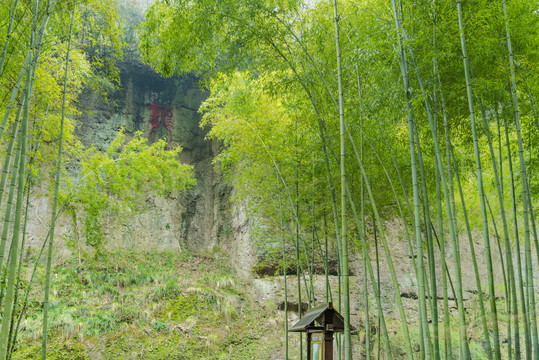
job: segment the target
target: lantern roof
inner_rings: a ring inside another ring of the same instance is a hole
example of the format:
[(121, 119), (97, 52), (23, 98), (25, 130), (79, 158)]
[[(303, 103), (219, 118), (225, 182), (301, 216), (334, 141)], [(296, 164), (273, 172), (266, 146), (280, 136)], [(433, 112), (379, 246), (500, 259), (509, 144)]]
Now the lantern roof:
[(340, 332), (344, 331), (344, 317), (334, 309), (331, 302), (328, 303), (311, 309), (294, 325), (289, 330), (289, 332), (322, 332), (327, 331)]

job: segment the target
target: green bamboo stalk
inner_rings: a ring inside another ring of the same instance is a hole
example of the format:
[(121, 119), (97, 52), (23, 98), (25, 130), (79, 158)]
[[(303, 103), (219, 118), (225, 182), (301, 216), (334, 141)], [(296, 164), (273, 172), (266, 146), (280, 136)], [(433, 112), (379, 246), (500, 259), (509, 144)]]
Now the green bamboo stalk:
[[(2, 170), (2, 175), (0, 181), (0, 209), (2, 204), (6, 185), (7, 183), (8, 176), (11, 170), (13, 150), (20, 122), (20, 118), (22, 114), (22, 106), (19, 106), (19, 111), (14, 122), (12, 131), (8, 145), (5, 158), (4, 163)], [(3, 254), (3, 250), (0, 250), (0, 259), (2, 259)], [(2, 266), (2, 260), (0, 261), (0, 269)], [(23, 103), (25, 99), (21, 99)]]
[(12, 110), (15, 105), (17, 97), (19, 94), (20, 87), (25, 74), (27, 73), (28, 66), (29, 66), (32, 59), (32, 55), (33, 49), (30, 49), (28, 52), (19, 72), (17, 79), (11, 91), (10, 98), (7, 104), (2, 121), (0, 124), (0, 139), (2, 136), (4, 131), (10, 115)]
[(488, 276), (488, 280), (489, 296), (493, 329), (494, 355), (496, 360), (501, 360), (497, 310), (495, 298), (494, 277), (492, 266), (492, 261), (489, 238), (488, 218), (486, 213), (485, 198), (483, 184), (481, 163), (476, 126), (474, 104), (471, 81), (465, 37), (462, 6), (460, 0), (456, 0), (458, 13), (459, 27), (461, 42), (468, 100), (474, 149), (475, 164), (476, 166), (477, 186), (479, 191), (481, 210), (481, 215), (483, 222), (483, 236)]
[(539, 239), (536, 226), (535, 219), (534, 211), (532, 203), (531, 195), (532, 194), (528, 193), (529, 199), (528, 204), (530, 216), (532, 233), (535, 246), (536, 252), (537, 261), (539, 262)]
[[(440, 157), (435, 156), (436, 178), (436, 198), (438, 218), (438, 225), (440, 236), (439, 246), (442, 269), (447, 269), (446, 259), (445, 240), (443, 221), (441, 194), (441, 187), (443, 168), (440, 151)], [(444, 133), (446, 149), (447, 169), (447, 178), (450, 185), (450, 198), (453, 194), (453, 174), (451, 170), (451, 160), (450, 147), (451, 147), (445, 99), (443, 94), (436, 55), (433, 60), (434, 66), (434, 73), (438, 82), (444, 126)], [(449, 307), (447, 289), (447, 277), (451, 281), (448, 269), (442, 273), (442, 283), (444, 310), (444, 354), (446, 359), (453, 359), (453, 354), (451, 336)], [(454, 205), (446, 201), (448, 207), (446, 210), (448, 214), (449, 222), (455, 224), (456, 220), (454, 209)], [(436, 91), (434, 91), (434, 98), (436, 101)], [(433, 20), (436, 22), (436, 13)], [(436, 39), (436, 31), (433, 38)], [(455, 294), (454, 299), (458, 298)], [(446, 182), (445, 187), (448, 187)], [(445, 193), (446, 197), (447, 200), (447, 193)]]
[[(26, 233), (28, 222), (28, 211), (30, 202), (31, 174), (27, 180), (27, 184), (25, 212), (24, 218), (22, 240), (20, 248), (19, 261), (18, 269), (16, 279), (15, 291), (14, 308), (13, 313), (16, 314), (19, 303), (19, 291), (22, 275), (22, 267), (23, 261), (24, 249), (26, 242)], [(9, 332), (8, 351), (7, 360), (11, 359), (12, 354), (15, 348), (16, 341), (15, 334), (15, 324), (16, 316), (12, 316), (10, 328)]]
[(32, 37), (30, 43), (30, 48), (23, 62), (14, 86), (11, 91), (11, 94), (1, 123), (0, 124), (0, 138), (1, 138), (19, 92), (24, 75), (28, 73), (28, 67), (31, 66), (31, 62), (36, 63), (39, 57), (40, 47), (47, 28), (50, 17), (57, 3), (57, 0), (48, 0), (45, 14), (42, 16), (40, 25), (37, 28), (37, 18), (32, 25)]
[[(361, 228), (360, 237), (363, 256), (363, 286), (365, 321), (365, 356), (366, 360), (371, 360), (370, 349), (371, 345), (370, 338), (370, 329), (371, 329), (369, 313), (369, 297), (367, 283), (368, 282), (367, 275), (367, 267), (368, 253), (366, 247), (366, 241), (364, 237), (365, 231), (365, 221), (363, 220), (361, 223)], [(363, 180), (361, 180), (361, 219), (365, 218), (364, 205), (364, 187)]]
[[(299, 238), (299, 190), (298, 149), (297, 121), (296, 117), (295, 126), (295, 213), (298, 218), (295, 223), (295, 237), (296, 259), (297, 290), (298, 302), (298, 315), (300, 320), (302, 317), (302, 304), (301, 281), (300, 275), (301, 269), (300, 261)], [(303, 358), (303, 338), (301, 333), (299, 333), (300, 351), (300, 360), (304, 359)]]
[(50, 235), (50, 229), (40, 249), (39, 253), (35, 262), (31, 277), (26, 288), (24, 302), (18, 317), (17, 324), (13, 336), (13, 343), (16, 343), (17, 336), (19, 331), (20, 325), (24, 316), (25, 315), (29, 300), (29, 296), (31, 291), (39, 263), (42, 256), (44, 252), (45, 247), (49, 241)]
[[(511, 315), (513, 319), (514, 328), (515, 350), (515, 360), (521, 360), (520, 332), (519, 325), (518, 308), (517, 297), (516, 285), (516, 281), (514, 273), (514, 268), (512, 265), (508, 265), (509, 271), (510, 286), (511, 286), (510, 292), (511, 296)], [(506, 254), (507, 258), (512, 260), (512, 253), (510, 243), (506, 243)]]
[[(341, 291), (341, 274), (343, 273), (342, 266), (343, 263), (342, 258), (342, 251), (341, 228), (339, 224), (338, 214), (336, 200), (335, 189), (332, 178), (330, 164), (329, 165), (328, 146), (333, 153), (330, 136), (325, 126), (325, 122), (321, 116), (319, 111), (314, 93), (309, 92), (302, 82), (302, 84), (310, 99), (317, 116), (317, 121), (324, 157), (324, 159), (330, 192), (332, 211), (334, 223), (338, 257), (338, 308), (340, 311)], [(295, 71), (294, 67), (291, 68)], [(334, 158), (335, 154), (333, 154)]]
[(349, 287), (348, 241), (346, 212), (346, 169), (345, 130), (344, 105), (342, 79), (341, 54), (340, 41), (339, 16), (337, 8), (337, 0), (333, 0), (336, 49), (337, 59), (337, 73), (339, 101), (340, 137), (340, 166), (341, 188), (341, 220), (342, 232), (341, 230), (343, 280), (344, 310), (343, 314), (344, 320), (344, 348), (345, 360), (352, 360), (352, 355), (350, 325), (350, 310)]
[[(534, 360), (539, 360), (539, 341), (537, 323), (536, 309), (535, 294), (533, 272), (533, 266), (529, 233), (527, 237), (525, 232), (525, 258), (527, 279), (526, 283), (528, 295), (527, 300), (529, 304), (528, 308), (530, 313), (529, 316), (529, 322), (531, 325), (531, 336)], [(528, 213), (531, 206), (528, 200), (524, 206), (528, 206)], [(527, 194), (523, 195), (529, 197), (529, 190), (527, 190)], [(528, 182), (524, 179), (521, 179), (521, 182)]]
[(315, 297), (314, 293), (315, 293), (313, 280), (314, 272), (315, 252), (316, 230), (315, 202), (315, 161), (314, 154), (313, 152), (312, 169), (312, 222), (311, 226), (312, 236), (311, 252), (310, 265), (309, 269), (310, 271), (309, 283), (310, 289), (310, 303), (315, 305)]
[[(481, 320), (483, 329), (487, 329), (487, 333), (483, 334), (485, 337), (485, 344), (490, 344), (486, 342), (486, 339), (489, 339), (488, 334), (487, 318), (484, 303), (483, 293), (482, 288), (477, 261), (477, 258), (475, 250), (475, 246), (473, 242), (471, 228), (469, 221), (468, 213), (461, 183), (461, 179), (459, 173), (455, 157), (452, 148), (450, 148), (453, 164), (454, 171), (457, 182), (466, 228), (468, 240), (474, 271), (475, 280), (477, 289), (478, 303), (480, 308)], [(488, 354), (488, 347), (487, 352)]]
[[(379, 295), (381, 292), (380, 266), (379, 247), (379, 242), (377, 236), (377, 229), (375, 223), (373, 226), (375, 249), (376, 272), (377, 278), (375, 282)], [(378, 333), (377, 344), (378, 344), (377, 349), (377, 359), (381, 359), (381, 333)], [(382, 327), (381, 323), (381, 319), (379, 316), (378, 321), (378, 330)], [(371, 217), (374, 218), (374, 215)]]
[[(18, 171), (18, 180), (17, 198), (13, 231), (11, 246), (12, 249), (9, 256), (9, 267), (7, 277), (6, 294), (2, 319), (3, 319), (0, 331), (0, 360), (4, 360), (7, 356), (9, 331), (13, 314), (13, 305), (15, 286), (15, 278), (17, 267), (17, 259), (19, 244), (22, 211), (23, 195), (25, 190), (26, 170), (26, 162), (28, 123), (30, 104), (30, 97), (32, 92), (33, 76), (37, 67), (42, 38), (44, 31), (39, 34), (36, 33), (39, 4), (39, 0), (36, 0), (34, 5), (30, 44), (31, 47), (29, 53), (33, 55), (32, 60), (32, 64), (26, 67), (25, 97), (23, 115), (19, 140), (20, 146), (18, 152), (20, 160)], [(52, 9), (49, 8), (50, 2), (47, 5), (47, 11), (41, 24), (46, 27)], [(3, 122), (1, 131), (3, 131), (5, 125)]]
[(0, 57), (0, 78), (2, 77), (3, 73), (4, 66), (6, 58), (8, 45), (10, 42), (11, 37), (13, 30), (13, 26), (16, 12), (18, 4), (18, 0), (14, 0), (13, 6), (11, 6), (11, 1), (10, 4), (10, 16), (9, 23), (4, 43)]
[(421, 331), (423, 335), (420, 338), (420, 350), (424, 357), (430, 358), (430, 353), (428, 347), (429, 340), (428, 337), (428, 326), (425, 293), (424, 275), (425, 271), (423, 259), (423, 243), (421, 235), (421, 224), (418, 174), (416, 156), (416, 147), (414, 133), (414, 121), (412, 115), (410, 90), (407, 67), (401, 33), (401, 27), (395, 0), (391, 0), (393, 8), (395, 22), (398, 34), (398, 40), (400, 55), (400, 66), (404, 84), (406, 111), (408, 122), (409, 143), (410, 155), (410, 163), (412, 171), (412, 181), (414, 205), (414, 230), (416, 242), (417, 256), (417, 277), (419, 308), (419, 312)]
[[(419, 135), (417, 131), (417, 127), (414, 127), (414, 131), (416, 138), (418, 157), (420, 165), (424, 206), (424, 219), (427, 235), (427, 253), (432, 294), (428, 295), (431, 299), (431, 320), (433, 327), (433, 340), (434, 346), (432, 347), (430, 340), (430, 333), (427, 333), (425, 337), (428, 341), (426, 344), (428, 350), (432, 355), (434, 359), (440, 359), (439, 341), (438, 316), (436, 277), (433, 241), (432, 236), (432, 227), (430, 226), (430, 206), (427, 187), (425, 170), (421, 147), (419, 139)], [(425, 331), (429, 331), (428, 325)]]
[(536, 127), (538, 128), (539, 131), (539, 117), (535, 103), (534, 99), (528, 86), (526, 80), (524, 76), (521, 76), (521, 78), (523, 82), (526, 89), (526, 93), (527, 93), (530, 104), (534, 118), (536, 123)]
[[(303, 280), (305, 290), (307, 298), (308, 306), (310, 309), (312, 306), (310, 292), (306, 277), (304, 268), (300, 266), (301, 276)], [(301, 240), (304, 245), (304, 239), (302, 238)], [(306, 267), (309, 268), (309, 266)]]
[[(392, 193), (395, 198), (396, 205), (404, 228), (407, 229), (407, 223), (406, 218), (403, 212), (402, 207), (400, 202), (392, 179), (386, 167), (385, 166), (383, 161), (377, 152), (372, 143), (368, 142), (369, 146), (373, 152), (373, 153), (378, 161), (378, 164), (382, 169), (387, 179)], [(413, 269), (414, 267), (414, 272), (417, 277), (417, 270), (415, 258), (411, 238), (408, 231), (405, 231), (405, 236), (407, 240), (411, 258)]]
[[(464, 309), (463, 302), (460, 256), (460, 247), (457, 229), (456, 202), (455, 203), (454, 184), (452, 166), (452, 147), (450, 139), (448, 121), (445, 101), (442, 90), (440, 74), (437, 71), (437, 78), (441, 96), (444, 121), (444, 134), (446, 146), (447, 176), (448, 181), (445, 180), (441, 156), (438, 159), (439, 170), (438, 173), (441, 178), (442, 187), (446, 206), (446, 210), (449, 224), (452, 252), (455, 262), (456, 284), (457, 289), (455, 297), (458, 309)], [(460, 352), (465, 358), (469, 358), (470, 354), (467, 339), (461, 336), (466, 333), (465, 316), (464, 312), (458, 311), (459, 321), (460, 339), (461, 345)], [(449, 347), (448, 358), (453, 358), (452, 346), (449, 335)], [(449, 313), (444, 321), (449, 328), (449, 315)], [(445, 250), (440, 243), (440, 250), (445, 255)], [(447, 275), (452, 286), (451, 278), (447, 269)], [(442, 264), (446, 264), (444, 255), (442, 258)], [(476, 268), (473, 269), (477, 273)]]
[(443, 299), (444, 321), (444, 353), (445, 359), (453, 359), (451, 340), (450, 318), (449, 309), (447, 287), (448, 289), (447, 281), (448, 273), (445, 258), (446, 255), (445, 250), (445, 239), (443, 223), (443, 217), (441, 197), (439, 167), (437, 159), (435, 157), (436, 175), (436, 200), (438, 220), (438, 227), (440, 235), (440, 255), (442, 271), (442, 293)]
[[(26, 161), (27, 139), (30, 98), (32, 87), (32, 80), (34, 71), (38, 61), (34, 61), (34, 65), (28, 68), (25, 89), (26, 95), (20, 137), (20, 161), (19, 166), (17, 198), (15, 212), (14, 228), (11, 245), (12, 249), (10, 254), (9, 261), (10, 262), (7, 277), (7, 285), (4, 309), (2, 319), (3, 319), (0, 334), (0, 360), (6, 359), (8, 347), (8, 338), (12, 315), (17, 265), (22, 210), (23, 196), (25, 190), (26, 170)], [(36, 0), (36, 5), (34, 11), (34, 28), (37, 21), (37, 12), (39, 0)], [(35, 34), (35, 27), (31, 33)]]
[[(500, 238), (497, 227), (494, 217), (494, 214), (491, 208), (488, 198), (486, 200), (489, 211), (493, 224), (495, 235), (497, 241), (496, 242), (500, 258), (501, 265), (504, 285), (505, 303), (506, 309), (506, 313), (509, 314), (511, 313), (511, 301), (509, 273), (509, 269), (506, 270), (503, 258), (503, 253)], [(508, 315), (507, 328), (507, 337), (508, 359), (512, 360), (513, 356), (512, 351), (512, 317)]]
[(325, 279), (326, 288), (325, 291), (325, 298), (327, 303), (329, 302), (333, 302), (329, 279), (329, 275), (328, 254), (328, 243), (327, 222), (325, 210), (323, 210), (324, 228), (324, 253), (323, 257), (324, 261)]
[[(367, 258), (367, 265), (372, 286), (374, 295), (377, 303), (378, 315), (378, 319), (380, 324), (379, 329), (383, 330), (378, 332), (379, 336), (383, 335), (384, 342), (384, 347), (386, 354), (388, 360), (392, 359), (393, 357), (390, 346), (390, 342), (386, 324), (382, 309), (380, 289), (377, 285), (373, 270), (372, 265), (368, 257), (367, 250), (365, 244), (362, 245), (363, 251), (363, 255), (366, 260)], [(380, 348), (379, 346), (378, 355), (377, 359), (380, 359)], [(378, 343), (380, 346), (380, 341)]]
[[(408, 213), (408, 216), (411, 217), (412, 213), (407, 193), (404, 186), (404, 182), (400, 173), (399, 167), (395, 158), (393, 151), (391, 147), (380, 123), (378, 121), (378, 126), (381, 134), (384, 139), (387, 149), (391, 157), (401, 188)], [(397, 197), (395, 190), (392, 185), (392, 190), (396, 199), (398, 205), (399, 213), (402, 219), (405, 232), (405, 236), (407, 240), (413, 267), (417, 277), (417, 267), (410, 233), (407, 225), (408, 221), (403, 212)], [(374, 147), (369, 143), (372, 149), (374, 150)], [(386, 170), (386, 176), (390, 177), (389, 176)], [(377, 153), (374, 151), (376, 155), (379, 158)]]
[[(360, 168), (362, 177), (364, 180), (365, 187), (372, 208), (376, 225), (379, 231), (391, 276), (395, 297), (401, 320), (401, 324), (405, 342), (407, 357), (411, 360), (413, 360), (413, 354), (406, 316), (400, 294), (400, 287), (397, 278), (391, 254), (383, 228), (380, 216), (374, 198), (370, 184), (358, 151), (355, 143), (347, 126), (344, 127), (346, 131), (354, 152), (358, 164)], [(350, 196), (349, 198), (350, 206), (354, 214), (356, 214), (356, 208)], [(377, 284), (376, 283), (373, 279), (373, 284)], [(360, 226), (356, 223), (356, 227)]]
[[(377, 305), (378, 315), (378, 319), (380, 324), (379, 328), (383, 329), (377, 333), (380, 337), (382, 333), (384, 337), (384, 346), (386, 353), (388, 359), (392, 359), (389, 336), (386, 325), (381, 303), (380, 288), (376, 285), (381, 283), (376, 280), (368, 252), (368, 248), (364, 228), (365, 223), (364, 220), (364, 216), (361, 217), (362, 221), (359, 220), (355, 206), (351, 202), (351, 207), (354, 218), (361, 243), (362, 252), (364, 263), (366, 264)], [(367, 332), (370, 332), (370, 327), (367, 327)], [(367, 300), (368, 302), (368, 294), (365, 294)], [(370, 185), (365, 184), (365, 188)], [(379, 261), (377, 261), (377, 265), (379, 266)], [(378, 341), (378, 345), (380, 345), (380, 341)], [(377, 274), (379, 277), (379, 270)], [(369, 353), (370, 355), (370, 348)]]
[[(373, 290), (374, 296), (376, 300), (378, 313), (378, 319), (380, 323), (379, 330), (381, 327), (382, 331), (378, 331), (379, 336), (383, 335), (383, 341), (386, 354), (388, 360), (391, 360), (393, 357), (390, 346), (390, 342), (386, 324), (382, 309), (380, 289), (377, 287), (377, 283), (374, 274), (371, 261), (367, 252), (366, 242), (362, 244), (363, 256), (366, 261)], [(377, 359), (380, 359), (380, 349), (379, 347), (378, 355)], [(359, 236), (364, 240), (366, 238)], [(378, 343), (380, 346), (380, 341)]]
[[(7, 239), (9, 232), (10, 225), (12, 221), (12, 209), (15, 197), (17, 193), (18, 176), (20, 163), (20, 132), (19, 130), (16, 152), (16, 163), (13, 168), (12, 172), (12, 176), (10, 184), (10, 189), (8, 197), (8, 202), (6, 208), (6, 212), (4, 216), (4, 223), (2, 231), (2, 239), (1, 243), (2, 247), (2, 257), (4, 256)], [(2, 269), (2, 278), (0, 294), (0, 306), (3, 304), (5, 287), (7, 277)], [(8, 251), (7, 257), (9, 258), (11, 247)], [(5, 268), (9, 265), (8, 261)]]
[(287, 280), (287, 266), (285, 244), (285, 238), (283, 233), (284, 229), (283, 211), (282, 206), (281, 191), (279, 185), (280, 181), (277, 173), (276, 172), (277, 180), (278, 194), (279, 202), (280, 224), (280, 231), (282, 248), (283, 266), (284, 288), (284, 310), (285, 318), (284, 316), (285, 346), (285, 360), (288, 360), (289, 345), (288, 328), (288, 303)]
[[(17, 158), (18, 149), (16, 149), (16, 154), (15, 161), (11, 170), (12, 177), (10, 183), (8, 196), (4, 216), (4, 220), (0, 242), (0, 269), (2, 269), (4, 260), (6, 244), (9, 231), (9, 226), (11, 218), (11, 214), (17, 182), (17, 176), (20, 158)], [(8, 147), (8, 153), (12, 153), (16, 136), (19, 132), (19, 128), (20, 120), (22, 115), (23, 105), (21, 104), (13, 127), (9, 146)], [(9, 163), (6, 158), (6, 163), (3, 170), (2, 181), (4, 183), (3, 187), (5, 187), (5, 183), (7, 180)], [(0, 296), (0, 305), (2, 302), (2, 296)]]
[[(494, 214), (490, 205), (490, 202), (486, 196), (486, 204), (490, 214), (492, 221), (494, 232), (495, 237), (497, 240), (496, 242), (500, 259), (500, 263), (502, 270), (502, 274), (504, 286), (504, 291), (506, 298), (509, 298), (508, 291), (509, 288), (508, 283), (508, 277), (506, 273), (506, 270), (503, 258), (503, 250), (502, 252), (500, 237), (497, 226), (495, 221)], [(508, 306), (506, 309), (509, 314)], [(509, 325), (510, 327), (510, 322)]]
[(534, 284), (531, 255), (529, 220), (529, 208), (528, 204), (530, 199), (523, 145), (520, 122), (520, 115), (515, 73), (514, 56), (512, 46), (507, 12), (506, 1), (502, 0), (506, 33), (507, 46), (509, 57), (511, 80), (511, 90), (514, 109), (514, 115), (519, 151), (520, 171), (521, 175), (522, 199), (524, 219), (525, 253), (526, 271), (527, 277), (526, 286), (527, 284), (531, 329), (531, 335), (534, 359), (539, 360), (539, 339), (537, 325), (537, 319), (535, 305), (535, 299)]
[(517, 261), (517, 270), (519, 282), (518, 288), (521, 306), (524, 334), (526, 359), (531, 359), (531, 354), (532, 350), (531, 343), (531, 337), (529, 325), (529, 314), (527, 310), (527, 305), (524, 290), (524, 282), (522, 272), (522, 265), (520, 253), (521, 253), (520, 246), (518, 219), (516, 200), (515, 182), (512, 161), (512, 155), (509, 138), (508, 126), (506, 122), (504, 124), (506, 145), (508, 156), (508, 163), (511, 185), (511, 195), (513, 218), (513, 225), (516, 249), (515, 253)]
[[(453, 359), (451, 339), (450, 319), (447, 288), (447, 278), (449, 275), (445, 259), (445, 241), (441, 194), (441, 172), (443, 172), (443, 167), (440, 151), (440, 157), (435, 156), (436, 179), (436, 198), (438, 229), (440, 236), (440, 257), (442, 269), (442, 283), (444, 318), (444, 353), (445, 359)], [(434, 115), (433, 123), (436, 126), (435, 133), (437, 133), (437, 93), (436, 88), (438, 84), (440, 94), (441, 106), (443, 116), (446, 147), (450, 146), (449, 139), (448, 125), (445, 101), (442, 90), (437, 58), (437, 23), (436, 0), (433, 0), (433, 49), (434, 53), (433, 62), (433, 73), (434, 77), (438, 82), (434, 87), (433, 95)], [(447, 177), (449, 182), (453, 182), (451, 168), (449, 165)], [(451, 213), (453, 210), (449, 208), (447, 213)], [(446, 157), (448, 155), (446, 150)]]
[[(364, 181), (362, 177), (360, 177), (360, 218), (362, 219), (359, 234), (362, 250), (363, 258), (362, 256), (363, 270), (363, 286), (365, 321), (365, 360), (371, 360), (370, 347), (370, 328), (369, 305), (369, 298), (367, 282), (368, 282), (367, 273), (367, 258), (368, 253), (366, 247), (365, 230), (365, 206), (364, 185)], [(358, 96), (360, 107), (360, 161), (364, 163), (364, 142), (363, 127), (364, 123), (363, 112), (363, 100), (359, 70), (357, 66), (356, 67), (358, 90)]]
[[(501, 171), (498, 173), (491, 136), (486, 117), (486, 113), (481, 103), (481, 108), (483, 123), (487, 137), (495, 178), (498, 196), (504, 234), (506, 244), (510, 244), (510, 238), (505, 209), (504, 196), (501, 175)], [(510, 302), (509, 294), (510, 290), (507, 285), (506, 275), (504, 271), (503, 273), (506, 292), (506, 300)], [(508, 340), (509, 359), (512, 357), (511, 350), (511, 338), (509, 335)], [(508, 269), (512, 266), (512, 260), (510, 256), (506, 255)], [(510, 248), (506, 247), (507, 254), (510, 254)], [(501, 259), (503, 269), (503, 256)], [(494, 216), (493, 219), (493, 223), (495, 227), (496, 225), (494, 222)], [(507, 276), (511, 275), (509, 270)], [(510, 281), (514, 281), (514, 279), (510, 279)], [(509, 322), (509, 329), (511, 325)], [(508, 308), (508, 314), (510, 311)]]
[[(516, 289), (516, 282), (514, 270), (513, 259), (510, 237), (508, 233), (506, 233), (505, 248), (506, 253), (507, 273), (509, 280), (509, 290), (508, 288), (509, 297), (508, 301), (510, 306), (508, 313), (510, 313), (511, 319), (509, 322), (508, 336), (509, 352), (509, 356), (511, 356), (511, 325), (513, 325), (514, 332), (515, 352), (515, 359), (520, 360), (521, 357), (520, 334), (518, 312), (518, 305)], [(495, 112), (498, 131), (499, 161), (500, 161), (499, 184), (502, 194), (504, 194), (503, 165), (503, 160), (502, 151), (503, 149), (501, 135), (501, 130), (498, 107), (496, 107)]]
[[(365, 206), (364, 183), (362, 176), (360, 179), (360, 213), (361, 215), (360, 238), (363, 256), (362, 255), (363, 269), (363, 290), (365, 333), (365, 360), (371, 360), (371, 343), (370, 332), (371, 327), (370, 323), (369, 306), (368, 280), (367, 273), (367, 262), (368, 252), (366, 246), (367, 243), (365, 237)], [(358, 67), (356, 66), (358, 89), (358, 97), (360, 104), (360, 150), (361, 152), (360, 157), (362, 164), (364, 161), (364, 143), (363, 126), (364, 122), (363, 115), (363, 106), (360, 76)]]
[(365, 326), (365, 359), (369, 360), (371, 359), (370, 350), (370, 330), (369, 305), (369, 298), (367, 284), (368, 281), (367, 276), (367, 262), (365, 254), (362, 258), (363, 268), (363, 290), (364, 312), (365, 320), (364, 318)]
[(76, 8), (76, 3), (74, 3), (71, 15), (71, 19), (69, 37), (66, 58), (64, 78), (64, 84), (62, 100), (62, 106), (59, 143), (57, 167), (56, 171), (54, 197), (51, 216), (51, 227), (46, 266), (45, 283), (45, 292), (43, 304), (43, 323), (42, 346), (42, 360), (46, 360), (47, 351), (48, 318), (50, 283), (53, 247), (54, 241), (56, 218), (58, 202), (60, 179), (62, 166), (63, 148), (64, 133), (65, 113), (66, 103), (67, 85), (69, 74), (69, 69), (70, 53), (72, 42), (73, 27)]

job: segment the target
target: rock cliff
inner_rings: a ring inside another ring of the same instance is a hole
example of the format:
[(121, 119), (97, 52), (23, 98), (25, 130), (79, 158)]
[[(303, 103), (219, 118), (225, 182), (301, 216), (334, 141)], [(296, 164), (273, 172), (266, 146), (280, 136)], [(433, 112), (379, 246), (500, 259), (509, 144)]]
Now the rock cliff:
[[(238, 259), (237, 266), (239, 271), (248, 269), (252, 261), (248, 244), (249, 222), (243, 209), (230, 203), (229, 198), (233, 189), (213, 167), (212, 160), (220, 144), (205, 138), (207, 131), (199, 127), (201, 116), (198, 112), (198, 108), (207, 95), (200, 87), (194, 74), (181, 77), (164, 78), (148, 67), (135, 60), (120, 63), (121, 84), (119, 89), (108, 95), (107, 99), (89, 88), (80, 96), (79, 109), (81, 113), (78, 119), (76, 133), (86, 147), (94, 146), (97, 150), (105, 150), (122, 126), (128, 134), (139, 130), (152, 142), (164, 137), (171, 146), (182, 145), (181, 161), (194, 166), (197, 185), (181, 198), (148, 198), (146, 210), (139, 214), (125, 219), (109, 218), (104, 226), (107, 245), (112, 248), (147, 249), (181, 249), (187, 247), (193, 250), (206, 250), (219, 249)], [(50, 207), (48, 198), (36, 197), (30, 211), (33, 215), (29, 228), (29, 240), (35, 247), (39, 247), (48, 230)], [(57, 253), (62, 258), (71, 252), (66, 245), (67, 238), (73, 237), (73, 226), (65, 215), (59, 221), (64, 237), (58, 241)], [(151, 131), (152, 105), (161, 109), (158, 126)], [(171, 109), (167, 127), (163, 125), (166, 109)]]

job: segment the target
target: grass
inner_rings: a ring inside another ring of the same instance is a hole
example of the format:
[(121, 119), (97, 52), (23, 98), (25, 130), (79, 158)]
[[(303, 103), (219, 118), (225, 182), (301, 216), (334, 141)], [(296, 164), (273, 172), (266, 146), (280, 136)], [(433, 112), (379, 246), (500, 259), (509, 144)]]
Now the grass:
[[(74, 257), (54, 269), (51, 296), (48, 359), (271, 359), (270, 354), (280, 351), (281, 328), (266, 328), (267, 317), (275, 316), (255, 300), (249, 292), (248, 280), (238, 279), (223, 261), (187, 253), (118, 251), (107, 253), (98, 258), (86, 259), (80, 265)], [(35, 359), (40, 357), (41, 329), (41, 291), (36, 290), (31, 294), (30, 306), (22, 327), (13, 359)], [(44, 281), (39, 275), (34, 288), (41, 289)]]
[[(117, 251), (95, 258), (84, 259), (80, 265), (75, 257), (54, 268), (51, 292), (48, 359), (92, 359), (239, 359), (272, 359), (284, 357), (283, 312), (277, 312), (277, 305), (273, 300), (263, 301), (255, 299), (252, 280), (237, 277), (219, 253), (215, 257), (184, 253), (150, 251), (146, 252)], [(23, 322), (13, 359), (40, 359), (43, 286), (43, 274), (40, 270), (33, 288), (27, 314)], [(473, 358), (485, 358), (482, 330), (479, 325), (477, 300), (473, 296), (466, 303), (469, 318), (468, 335)], [(405, 358), (400, 321), (386, 313), (392, 351), (395, 359)], [(290, 359), (298, 359), (298, 336), (290, 336)], [(458, 330), (454, 317), (451, 328), (454, 351), (458, 350)], [(411, 326), (415, 352), (419, 351), (417, 325)], [(377, 329), (371, 332), (371, 351), (377, 353)], [(505, 317), (503, 299), (499, 299), (500, 319)], [(354, 337), (355, 350), (364, 351), (363, 344), (358, 347), (359, 338)], [(443, 325), (440, 323), (440, 339), (443, 344)], [(354, 325), (362, 330), (362, 320)], [(501, 328), (501, 335), (505, 334), (506, 328)], [(371, 326), (377, 327), (373, 317)]]

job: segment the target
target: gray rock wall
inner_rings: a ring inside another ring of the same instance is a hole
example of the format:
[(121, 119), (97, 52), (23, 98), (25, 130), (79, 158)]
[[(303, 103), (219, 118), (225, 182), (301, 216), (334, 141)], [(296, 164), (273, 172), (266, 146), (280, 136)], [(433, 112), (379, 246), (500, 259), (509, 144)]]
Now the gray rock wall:
[[(141, 213), (120, 218), (109, 216), (103, 226), (107, 244), (111, 248), (150, 249), (182, 249), (186, 247), (195, 250), (210, 250), (216, 248), (243, 260), (237, 263), (238, 267), (249, 267), (251, 263), (248, 243), (249, 223), (241, 207), (232, 206), (229, 200), (232, 189), (213, 168), (212, 159), (219, 145), (213, 141), (204, 139), (207, 132), (199, 127), (201, 117), (198, 108), (207, 95), (199, 86), (195, 77), (190, 75), (180, 78), (163, 78), (148, 67), (136, 62), (121, 63), (121, 88), (113, 93), (106, 99), (90, 89), (86, 89), (80, 98), (79, 107), (81, 112), (76, 129), (77, 134), (85, 146), (105, 151), (122, 126), (127, 132), (143, 131), (143, 136), (148, 137), (151, 126), (147, 126), (151, 116), (149, 106), (153, 103), (173, 109), (172, 145), (182, 145), (181, 161), (194, 165), (197, 185), (181, 198), (148, 198), (145, 209)], [(32, 202), (29, 230), (31, 247), (39, 247), (47, 233), (50, 220), (50, 199), (37, 196)], [(63, 215), (59, 222), (57, 253), (61, 259), (71, 253), (73, 246), (67, 247), (67, 242), (79, 242), (84, 249), (84, 236), (81, 232), (81, 223), (76, 231), (71, 218)], [(149, 141), (154, 142), (161, 138), (169, 139), (169, 132), (162, 125), (151, 133)]]

